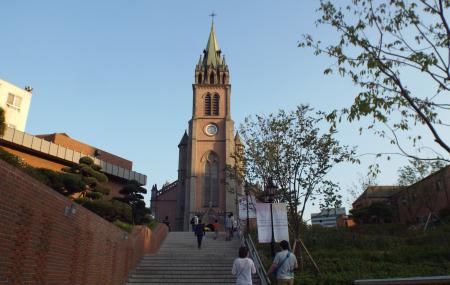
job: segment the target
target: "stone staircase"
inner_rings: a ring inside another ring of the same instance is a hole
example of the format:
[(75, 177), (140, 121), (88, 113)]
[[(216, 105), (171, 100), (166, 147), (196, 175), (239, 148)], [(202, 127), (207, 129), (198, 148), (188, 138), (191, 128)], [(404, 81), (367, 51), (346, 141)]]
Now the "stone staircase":
[[(234, 260), (237, 256), (240, 242), (237, 238), (231, 241), (225, 241), (224, 233), (220, 234), (217, 240), (213, 240), (214, 233), (207, 233), (203, 240), (201, 251), (197, 247), (197, 241), (193, 232), (170, 232), (157, 254), (144, 256), (141, 261), (135, 269), (130, 275), (127, 285), (164, 284), (236, 284), (236, 279), (231, 273), (231, 268)], [(253, 284), (259, 284), (256, 274), (254, 276)]]

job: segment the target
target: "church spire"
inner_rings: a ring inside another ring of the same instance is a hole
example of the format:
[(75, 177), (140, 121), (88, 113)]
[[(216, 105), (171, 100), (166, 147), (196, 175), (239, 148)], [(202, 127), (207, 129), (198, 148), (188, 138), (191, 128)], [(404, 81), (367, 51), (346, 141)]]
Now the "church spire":
[[(229, 84), (229, 74), (228, 67), (223, 56), (219, 47), (218, 42), (216, 37), (214, 21), (212, 19), (211, 27), (206, 47), (203, 51), (203, 56), (200, 56), (199, 60), (196, 66), (195, 73), (195, 84)], [(209, 16), (214, 17), (215, 15), (214, 13)]]
[(218, 44), (216, 37), (215, 31), (214, 22), (211, 23), (211, 28), (210, 33), (206, 47), (204, 51), (204, 55), (203, 64), (205, 66), (217, 66), (222, 65), (222, 60), (221, 51)]

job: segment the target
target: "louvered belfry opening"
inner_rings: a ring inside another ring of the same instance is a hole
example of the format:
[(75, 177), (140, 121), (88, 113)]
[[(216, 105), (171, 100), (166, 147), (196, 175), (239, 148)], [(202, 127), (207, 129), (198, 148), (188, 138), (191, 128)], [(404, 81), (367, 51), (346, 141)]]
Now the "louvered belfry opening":
[(204, 113), (205, 115), (210, 116), (211, 114), (211, 95), (209, 94), (208, 93), (205, 97), (204, 108), (205, 112)]
[(213, 98), (213, 101), (212, 114), (218, 116), (219, 114), (219, 102), (220, 98), (218, 94), (215, 94)]

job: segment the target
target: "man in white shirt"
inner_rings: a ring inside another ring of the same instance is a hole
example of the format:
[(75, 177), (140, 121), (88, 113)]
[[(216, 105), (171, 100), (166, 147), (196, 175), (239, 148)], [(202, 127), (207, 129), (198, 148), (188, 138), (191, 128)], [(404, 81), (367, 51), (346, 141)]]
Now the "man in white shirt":
[(252, 274), (256, 274), (256, 269), (253, 261), (249, 258), (248, 257), (248, 249), (245, 247), (241, 247), (239, 250), (239, 258), (235, 258), (232, 269), (232, 274), (236, 276), (237, 277), (236, 284), (239, 285), (252, 285)]
[(289, 251), (289, 243), (285, 240), (280, 242), (281, 251), (277, 253), (271, 266), (268, 271), (268, 275), (275, 273), (278, 285), (294, 285), (294, 270), (298, 268), (297, 260), (294, 254)]

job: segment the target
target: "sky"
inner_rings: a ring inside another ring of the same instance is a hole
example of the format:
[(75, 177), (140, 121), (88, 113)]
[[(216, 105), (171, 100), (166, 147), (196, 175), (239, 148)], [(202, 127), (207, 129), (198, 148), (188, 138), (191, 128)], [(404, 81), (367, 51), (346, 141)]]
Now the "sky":
[[(76, 139), (133, 161), (133, 169), (148, 176), (148, 189), (153, 184), (162, 185), (165, 181), (173, 182), (177, 177), (178, 151), (177, 146), (192, 114), (192, 86), (195, 65), (207, 42), (211, 21), (209, 14), (216, 12), (215, 25), (218, 42), (229, 66), (232, 86), (231, 113), (237, 127), (249, 115), (275, 112), (280, 109), (291, 110), (300, 104), (308, 104), (317, 109), (326, 111), (350, 105), (357, 91), (350, 81), (336, 76), (325, 76), (322, 71), (333, 63), (329, 58), (313, 56), (313, 51), (296, 47), (303, 34), (309, 33), (326, 40), (334, 36), (331, 30), (316, 27), (318, 1), (271, 1), (267, 0), (237, 1), (189, 1), (107, 0), (86, 1), (49, 0), (35, 1), (14, 0), (2, 3), (2, 20), (0, 54), (0, 78), (22, 87), (29, 85), (34, 88), (26, 131), (32, 134), (63, 132)], [(369, 164), (379, 162), (382, 172), (377, 181), (381, 184), (394, 184), (397, 179), (397, 169), (406, 163), (406, 159), (394, 157), (389, 161), (363, 155), (361, 165), (341, 164), (331, 171), (329, 177), (342, 185), (344, 196), (348, 196), (345, 190), (365, 175)], [(358, 145), (358, 153), (392, 151), (394, 147), (370, 133), (359, 135), (357, 124), (343, 124), (338, 137), (343, 144)], [(308, 206), (307, 213), (318, 211), (317, 204)]]

